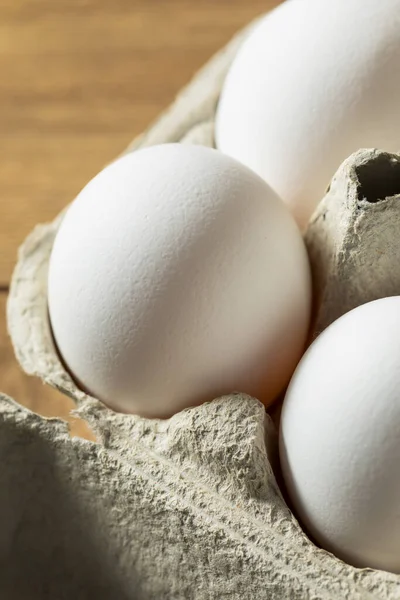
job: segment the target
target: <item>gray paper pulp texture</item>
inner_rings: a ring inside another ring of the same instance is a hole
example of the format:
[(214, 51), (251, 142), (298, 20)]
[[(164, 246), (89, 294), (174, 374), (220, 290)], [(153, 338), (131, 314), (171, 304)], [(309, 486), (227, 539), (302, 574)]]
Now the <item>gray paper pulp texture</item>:
[[(98, 444), (69, 436), (65, 422), (42, 418), (1, 395), (0, 405), (0, 599), (70, 599), (161, 600), (258, 599), (291, 600), (385, 599), (400, 598), (400, 577), (388, 573), (353, 568), (315, 546), (302, 531), (282, 497), (274, 476), (277, 434), (261, 403), (239, 393), (184, 411), (164, 421), (117, 414), (78, 389), (59, 361), (52, 342), (47, 316), (46, 294), (48, 259), (62, 215), (52, 223), (37, 227), (22, 246), (13, 278), (8, 306), (8, 325), (16, 354), (22, 368), (75, 399), (78, 414), (89, 422), (97, 436)], [(312, 219), (306, 239), (317, 284), (317, 325), (320, 329), (349, 308), (383, 292), (400, 293), (400, 280), (395, 278), (390, 266), (399, 262), (390, 240), (396, 229), (397, 198), (374, 204), (354, 201), (358, 183), (354, 162), (373, 163), (378, 153), (364, 152), (351, 158), (338, 173), (330, 191)], [(213, 145), (213, 121), (223, 78), (245, 31), (208, 64), (157, 123), (127, 150), (133, 149), (166, 141)], [(374, 265), (365, 253), (373, 251), (372, 232), (385, 244), (384, 271), (375, 289)], [(342, 284), (340, 298), (334, 297), (337, 283)]]

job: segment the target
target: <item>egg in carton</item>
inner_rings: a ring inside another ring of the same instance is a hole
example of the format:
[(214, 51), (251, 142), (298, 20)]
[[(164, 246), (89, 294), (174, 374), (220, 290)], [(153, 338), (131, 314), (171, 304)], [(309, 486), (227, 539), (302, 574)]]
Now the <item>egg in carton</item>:
[[(149, 419), (114, 412), (78, 388), (61, 363), (53, 342), (47, 311), (47, 273), (52, 246), (63, 215), (51, 223), (37, 227), (22, 246), (12, 282), (8, 306), (8, 326), (18, 360), (24, 370), (75, 399), (77, 414), (88, 422), (97, 435), (97, 443), (69, 437), (65, 422), (39, 417), (3, 396), (0, 402), (0, 445), (2, 458), (0, 509), (3, 574), (0, 583), (1, 597), (60, 598), (168, 598), (181, 599), (230, 598), (321, 599), (336, 598), (400, 598), (400, 578), (396, 575), (371, 569), (356, 569), (316, 546), (303, 531), (285, 502), (277, 482), (277, 434), (271, 419), (259, 401), (239, 393), (179, 412), (167, 420)], [(400, 293), (400, 276), (396, 276), (398, 204), (397, 184), (379, 189), (380, 173), (399, 161), (398, 157), (372, 150), (355, 154), (339, 170), (328, 193), (312, 219), (305, 236), (314, 272), (318, 331), (347, 310), (374, 298)], [(128, 153), (145, 146), (168, 142), (197, 143), (213, 147), (215, 111), (224, 78), (246, 30), (206, 66), (155, 125), (128, 148)], [(334, 292), (342, 282), (340, 298)]]

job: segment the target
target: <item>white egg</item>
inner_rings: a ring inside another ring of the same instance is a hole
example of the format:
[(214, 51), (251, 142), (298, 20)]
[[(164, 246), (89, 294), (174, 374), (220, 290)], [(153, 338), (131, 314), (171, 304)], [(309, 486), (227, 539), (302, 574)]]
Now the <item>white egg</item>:
[(269, 404), (287, 384), (304, 348), (310, 313), (310, 276), (307, 254), (298, 228), (284, 205), (264, 181), (244, 166), (214, 150), (202, 147), (173, 144), (154, 147), (130, 154), (111, 164), (88, 184), (70, 207), (57, 234), (51, 257), (48, 281), (49, 312), (54, 335), (61, 356), (81, 386), (113, 408), (152, 417), (168, 416), (181, 409), (232, 391), (246, 392)]
[(244, 43), (233, 63), (224, 85), (216, 119), (216, 140), (218, 148), (250, 167), (263, 177), (291, 208), (301, 228), (305, 226), (316, 205), (323, 196), (331, 178), (343, 160), (359, 148), (377, 147), (389, 151), (398, 151), (400, 144), (400, 68), (400, 0), (292, 0), (285, 2), (262, 20)]
[(305, 528), (318, 543), (349, 563), (362, 567), (371, 567), (400, 573), (400, 297), (391, 297), (371, 302), (355, 309), (337, 320), (317, 338), (299, 363), (285, 397), (281, 418), (280, 447), (282, 470), (293, 505)]

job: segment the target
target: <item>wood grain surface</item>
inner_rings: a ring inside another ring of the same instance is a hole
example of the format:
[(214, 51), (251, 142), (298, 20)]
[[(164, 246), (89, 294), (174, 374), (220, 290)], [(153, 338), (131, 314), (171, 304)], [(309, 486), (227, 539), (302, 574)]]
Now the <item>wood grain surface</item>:
[[(7, 337), (4, 311), (6, 294), (18, 246), (35, 224), (52, 219), (107, 162), (113, 158), (165, 108), (198, 68), (232, 37), (235, 32), (255, 17), (279, 4), (277, 0), (0, 0), (0, 323), (0, 389), (37, 412), (50, 416), (67, 416), (72, 406), (71, 401), (44, 387), (37, 381), (22, 374), (16, 363)], [(72, 420), (74, 433), (88, 435), (86, 428)]]

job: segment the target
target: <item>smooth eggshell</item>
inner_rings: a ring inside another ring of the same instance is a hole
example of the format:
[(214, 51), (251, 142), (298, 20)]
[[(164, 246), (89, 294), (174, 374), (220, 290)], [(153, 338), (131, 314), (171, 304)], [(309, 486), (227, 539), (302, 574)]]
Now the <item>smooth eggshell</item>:
[(307, 530), (320, 545), (355, 566), (376, 568), (400, 573), (400, 296), (375, 301), (354, 309), (329, 326), (315, 341), (299, 363), (286, 395), (281, 416), (280, 450), (283, 475), (296, 512)]
[(318, 201), (322, 198), (331, 178), (343, 160), (358, 148), (379, 148), (393, 152), (399, 150), (400, 130), (400, 0), (291, 0), (284, 3), (262, 20), (242, 46), (225, 81), (217, 113), (216, 136), (217, 147), (250, 167), (265, 179), (291, 208), (301, 228), (305, 226)]
[(129, 154), (110, 165), (87, 185), (67, 212), (56, 238), (51, 257), (48, 284), (49, 311), (54, 335), (60, 354), (81, 386), (114, 408), (147, 416), (167, 416), (181, 409), (232, 391), (246, 392), (269, 404), (286, 385), (302, 353), (308, 328), (310, 305), (310, 278), (307, 254), (299, 230), (283, 203), (258, 176), (234, 160), (208, 148), (170, 144), (154, 147)]

